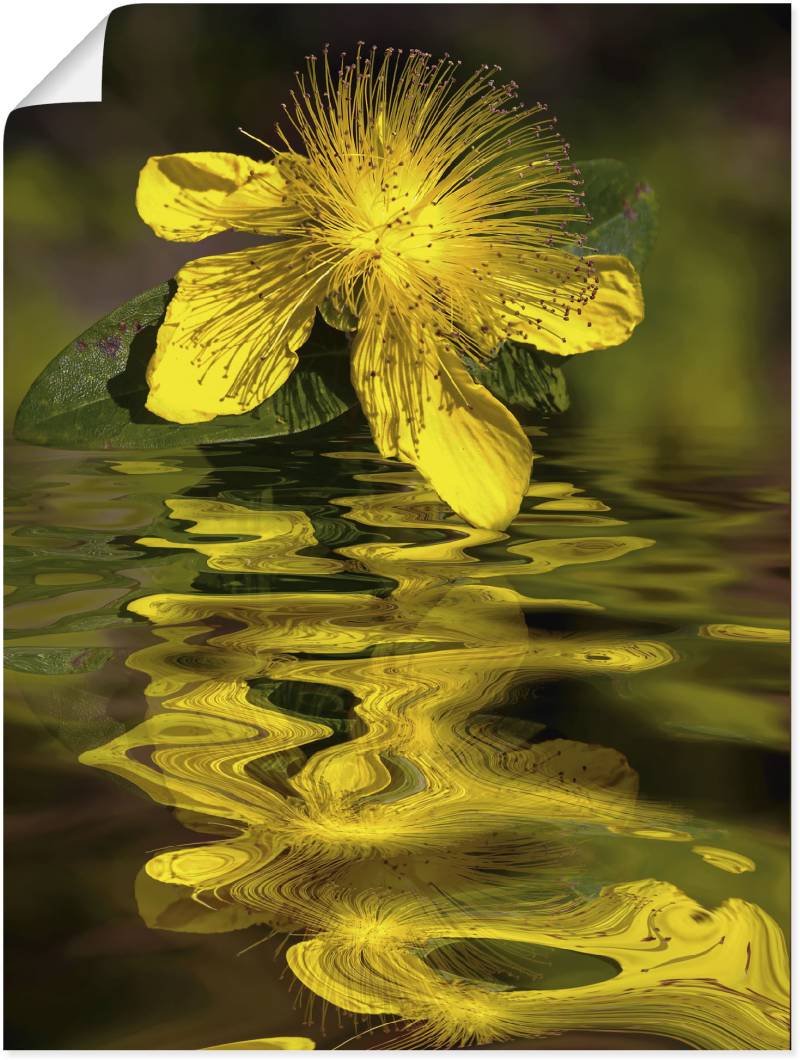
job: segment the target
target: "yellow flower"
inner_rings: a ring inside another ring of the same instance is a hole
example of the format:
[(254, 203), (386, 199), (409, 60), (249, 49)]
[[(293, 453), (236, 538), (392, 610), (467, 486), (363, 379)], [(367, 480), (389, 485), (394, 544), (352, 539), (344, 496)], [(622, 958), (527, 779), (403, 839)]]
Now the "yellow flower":
[(152, 157), (142, 170), (137, 193), (138, 212), (160, 237), (190, 242), (229, 228), (270, 236), (270, 241), (254, 248), (192, 261), (182, 268), (148, 370), (148, 409), (166, 419), (187, 424), (252, 409), (281, 387), (298, 362), (297, 351), (309, 336), (317, 307), (329, 324), (356, 333), (352, 345), (352, 379), (381, 454), (413, 463), (451, 508), (473, 525), (503, 530), (515, 515), (529, 483), (532, 454), (527, 436), (509, 410), (469, 376), (464, 359), (484, 364), (508, 338), (554, 353), (572, 354), (622, 343), (643, 317), (641, 290), (634, 267), (623, 257), (575, 257), (571, 221), (584, 220), (579, 177), (543, 104), (518, 104), (516, 84), (496, 84), (497, 68), (482, 67), (461, 83), (456, 61), (389, 49), (380, 58), (360, 45), (352, 62), (309, 56), (285, 113), (305, 149), (301, 155), (276, 124), (281, 146), (270, 163), (226, 153), (193, 153)]

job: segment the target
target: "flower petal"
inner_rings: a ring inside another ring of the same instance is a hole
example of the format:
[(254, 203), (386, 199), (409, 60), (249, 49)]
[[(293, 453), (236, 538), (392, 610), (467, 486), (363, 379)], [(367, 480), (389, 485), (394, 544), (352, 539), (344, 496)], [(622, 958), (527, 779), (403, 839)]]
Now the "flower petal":
[(353, 348), (352, 378), (370, 423), (376, 445), (385, 457), (398, 457), (414, 464), (451, 508), (474, 526), (503, 530), (514, 517), (529, 485), (532, 456), (529, 440), (512, 414), (468, 373), (453, 349), (434, 342), (412, 322), (386, 324), (386, 317), (364, 315)]
[(146, 408), (169, 421), (184, 423), (207, 421), (218, 415), (241, 413), (257, 406), (281, 386), (297, 364), (296, 350), (305, 342), (313, 324), (316, 303), (324, 294), (318, 273), (308, 267), (302, 244), (292, 240), (190, 262), (177, 273), (178, 291), (169, 304), (146, 375), (150, 388)]
[(592, 264), (597, 282), (595, 292), (588, 302), (566, 310), (561, 308), (555, 313), (544, 301), (509, 302), (506, 318), (511, 327), (511, 338), (550, 353), (568, 355), (617, 346), (626, 341), (644, 317), (644, 304), (639, 278), (632, 263), (622, 256), (599, 255), (584, 259)]
[(279, 219), (287, 213), (283, 202), (287, 185), (275, 164), (260, 162), (245, 156), (226, 153), (200, 152), (150, 157), (141, 171), (136, 196), (136, 204), (140, 216), (160, 237), (176, 241), (196, 241), (229, 228), (268, 233), (278, 232)]

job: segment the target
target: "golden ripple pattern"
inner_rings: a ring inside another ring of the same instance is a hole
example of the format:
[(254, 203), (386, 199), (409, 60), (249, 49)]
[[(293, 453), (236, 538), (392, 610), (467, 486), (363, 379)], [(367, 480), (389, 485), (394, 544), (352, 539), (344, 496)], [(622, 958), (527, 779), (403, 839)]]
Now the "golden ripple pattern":
[[(415, 475), (395, 470), (355, 476), (382, 489), (340, 499), (348, 519), (369, 528), (373, 541), (339, 547), (336, 561), (303, 552), (317, 544), (311, 521), (300, 511), (249, 511), (231, 504), (181, 498), (168, 502), (173, 517), (194, 524), (193, 534), (233, 539), (187, 543), (151, 537), (140, 542), (160, 548), (195, 548), (214, 570), (316, 574), (348, 569), (390, 580), (392, 592), (302, 591), (152, 594), (129, 605), (152, 623), (157, 642), (131, 655), (127, 665), (148, 674), (152, 711), (141, 724), (82, 756), (82, 762), (123, 776), (205, 836), (200, 842), (153, 855), (137, 882), (137, 900), (146, 923), (171, 930), (228, 931), (256, 924), (300, 938), (286, 951), (289, 968), (312, 994), (351, 1013), (404, 1024), (397, 1046), (456, 1047), (576, 1029), (658, 1032), (699, 1048), (786, 1048), (788, 1039), (787, 951), (779, 928), (761, 908), (736, 898), (707, 910), (670, 883), (650, 878), (588, 887), (583, 876), (592, 842), (622, 842), (625, 835), (681, 843), (692, 842), (691, 824), (671, 808), (638, 800), (638, 777), (623, 755), (613, 749), (564, 739), (541, 739), (532, 724), (503, 717), (503, 704), (536, 681), (586, 674), (629, 677), (674, 662), (674, 649), (661, 641), (536, 629), (536, 607), (591, 610), (591, 602), (534, 599), (495, 582), (509, 572), (544, 573), (562, 564), (609, 563), (653, 542), (625, 536), (514, 540), (497, 559), (505, 535), (455, 524)], [(503, 985), (493, 974), (514, 946), (606, 959), (617, 973), (602, 982), (553, 989)], [(311, 716), (292, 695), (299, 688), (339, 689), (355, 704), (343, 739), (333, 718)], [(312, 1048), (309, 1038), (259, 1039), (216, 1048)], [(472, 550), (490, 545), (495, 558), (478, 559)], [(693, 847), (707, 861), (728, 853)], [(582, 500), (580, 511), (604, 510)]]
[(254, 511), (235, 504), (212, 500), (201, 501), (180, 498), (166, 501), (173, 519), (195, 523), (189, 530), (191, 535), (249, 537), (249, 541), (235, 540), (231, 542), (176, 542), (147, 536), (136, 543), (152, 547), (192, 550), (206, 557), (210, 569), (221, 571), (290, 573), (311, 575), (332, 573), (342, 568), (340, 564), (332, 560), (299, 554), (305, 549), (318, 543), (306, 513), (294, 511)]
[(697, 854), (706, 862), (724, 871), (735, 874), (753, 871), (756, 869), (756, 863), (745, 855), (714, 847), (697, 845), (692, 848), (692, 852)]
[(788, 644), (790, 640), (790, 631), (785, 629), (764, 627), (754, 627), (727, 623), (725, 624), (710, 624), (702, 626), (700, 630), (700, 635), (714, 639), (738, 642), (748, 642), (774, 644)]

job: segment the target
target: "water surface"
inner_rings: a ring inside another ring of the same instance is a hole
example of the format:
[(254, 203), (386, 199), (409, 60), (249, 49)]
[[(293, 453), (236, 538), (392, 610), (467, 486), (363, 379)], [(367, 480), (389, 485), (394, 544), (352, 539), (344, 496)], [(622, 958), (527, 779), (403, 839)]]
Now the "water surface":
[(505, 534), (470, 529), (450, 513), (411, 469), (378, 459), (365, 432), (344, 433), (341, 423), (299, 440), (152, 453), (71, 453), (17, 446), (9, 451), (7, 546), (7, 1046), (19, 1048), (195, 1048), (264, 1037), (308, 1037), (320, 1047), (514, 1045), (518, 1047), (785, 1047), (788, 913), (787, 494), (778, 446), (747, 454), (719, 435), (690, 450), (574, 431), (536, 432), (534, 478), (521, 514)]

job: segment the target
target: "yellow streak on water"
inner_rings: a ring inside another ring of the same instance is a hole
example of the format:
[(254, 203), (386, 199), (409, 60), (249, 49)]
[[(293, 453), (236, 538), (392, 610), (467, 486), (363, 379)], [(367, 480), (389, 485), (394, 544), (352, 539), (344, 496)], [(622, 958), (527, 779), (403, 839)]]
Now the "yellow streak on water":
[(753, 860), (743, 855), (728, 850), (707, 846), (693, 846), (692, 851), (697, 854), (705, 861), (724, 871), (736, 874), (755, 871), (756, 866)]
[(134, 475), (143, 475), (173, 473), (181, 470), (179, 466), (170, 464), (156, 460), (145, 460), (137, 461), (125, 460), (114, 462), (109, 465), (112, 470), (123, 474)]
[(701, 627), (699, 634), (713, 639), (765, 643), (785, 644), (790, 642), (790, 634), (789, 630), (777, 628), (766, 628), (729, 624), (711, 624)]
[(306, 1051), (315, 1049), (315, 1043), (310, 1039), (302, 1037), (273, 1037), (240, 1041), (207, 1047), (212, 1050), (279, 1050)]

